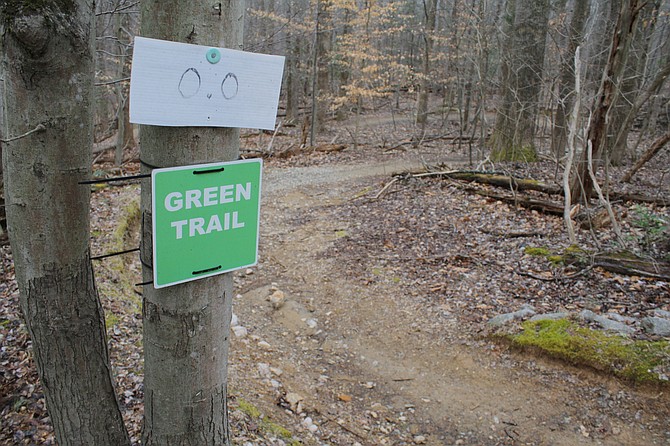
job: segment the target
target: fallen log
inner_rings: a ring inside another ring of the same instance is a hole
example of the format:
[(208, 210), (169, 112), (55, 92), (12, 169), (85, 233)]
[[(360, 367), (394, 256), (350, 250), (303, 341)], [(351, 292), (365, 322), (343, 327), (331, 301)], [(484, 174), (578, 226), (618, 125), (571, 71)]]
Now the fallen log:
[[(518, 178), (497, 173), (470, 171), (440, 171), (438, 172), (431, 172), (413, 173), (413, 177), (420, 177), (437, 176), (446, 177), (462, 181), (474, 182), (482, 184), (486, 184), (515, 191), (532, 191), (541, 192), (550, 195), (563, 195), (563, 190), (562, 186), (544, 183), (538, 180)], [(670, 198), (664, 197), (653, 197), (637, 194), (622, 193), (614, 191), (610, 191), (606, 194), (610, 200), (641, 202), (665, 206), (670, 205)]]
[(346, 149), (348, 145), (342, 144), (325, 144), (318, 146), (293, 146), (289, 148), (279, 152), (275, 153), (275, 157), (283, 159), (302, 154), (315, 152), (326, 153), (340, 152)]
[(566, 262), (587, 267), (599, 267), (609, 272), (630, 276), (637, 276), (653, 278), (665, 281), (670, 281), (670, 263), (662, 261), (651, 260), (647, 258), (642, 258), (628, 251), (601, 253), (590, 256), (585, 253), (581, 255), (570, 254), (566, 255)]
[(464, 190), (478, 195), (516, 205), (548, 214), (555, 215), (563, 215), (563, 206), (559, 204), (548, 201), (535, 199), (519, 194), (512, 195), (498, 194), (490, 191), (474, 188), (465, 187)]

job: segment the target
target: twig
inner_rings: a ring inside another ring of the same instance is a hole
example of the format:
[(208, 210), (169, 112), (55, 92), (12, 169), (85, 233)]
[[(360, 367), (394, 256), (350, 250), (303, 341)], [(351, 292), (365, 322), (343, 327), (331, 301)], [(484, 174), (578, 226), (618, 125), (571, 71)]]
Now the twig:
[(596, 191), (601, 202), (605, 206), (613, 227), (618, 243), (625, 248), (626, 244), (622, 235), (621, 230), (616, 219), (610, 203), (609, 201), (605, 199), (602, 191), (593, 171), (592, 156), (592, 143), (590, 139), (587, 144), (587, 165), (589, 174), (593, 183), (594, 190)]
[(47, 128), (43, 125), (45, 124), (40, 123), (33, 129), (21, 135), (5, 139), (0, 139), (1, 142), (6, 143), (14, 141), (20, 139), (24, 138), (34, 133), (42, 132), (43, 131)]
[(266, 153), (270, 154), (272, 149), (275, 138), (279, 131), (282, 125), (283, 121), (280, 121), (275, 130), (273, 134), (270, 142), (266, 151)]
[[(131, 80), (130, 79), (130, 77), (126, 77), (126, 78), (119, 79), (106, 82), (95, 83), (94, 86), (103, 86), (116, 84)], [(117, 55), (120, 57), (124, 57), (124, 55)]]
[(391, 186), (399, 180), (399, 177), (395, 177), (385, 186), (380, 191), (374, 198), (376, 200), (380, 198)]

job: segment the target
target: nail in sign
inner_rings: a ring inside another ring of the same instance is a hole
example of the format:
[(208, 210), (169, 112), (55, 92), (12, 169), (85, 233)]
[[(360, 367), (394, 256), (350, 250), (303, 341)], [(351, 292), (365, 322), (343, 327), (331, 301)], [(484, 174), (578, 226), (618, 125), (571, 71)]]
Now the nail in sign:
[(130, 121), (139, 124), (163, 126), (193, 126), (274, 129), (284, 64), (284, 57), (152, 39), (135, 37), (130, 92)]

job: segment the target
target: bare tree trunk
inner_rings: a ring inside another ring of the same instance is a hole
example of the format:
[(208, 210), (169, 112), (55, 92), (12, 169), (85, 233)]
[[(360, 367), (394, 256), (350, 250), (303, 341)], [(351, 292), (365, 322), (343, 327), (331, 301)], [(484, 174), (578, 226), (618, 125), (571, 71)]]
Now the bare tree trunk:
[(631, 37), (630, 47), (625, 63), (624, 73), (621, 80), (608, 124), (608, 140), (607, 144), (610, 162), (615, 165), (621, 165), (628, 151), (628, 136), (632, 121), (637, 113), (633, 105), (639, 95), (639, 90), (643, 85), (648, 56), (651, 52), (649, 46), (655, 25), (658, 11), (658, 0), (654, 2), (646, 2), (641, 7)]
[[(587, 134), (587, 140), (591, 142), (593, 157), (596, 163), (603, 152), (607, 138), (607, 123), (611, 108), (615, 99), (617, 86), (624, 71), (627, 54), (641, 0), (625, 0), (622, 5), (617, 24), (614, 31), (608, 59), (594, 109), (592, 113)], [(583, 149), (577, 172), (571, 183), (571, 195), (575, 202), (588, 200), (593, 193), (593, 183), (588, 171), (588, 163), (587, 150)]]
[[(156, 290), (152, 285), (145, 286), (143, 296), (145, 371), (145, 408), (143, 441), (145, 445), (230, 445), (230, 437), (227, 413), (227, 365), (233, 288), (232, 274), (228, 273)], [(219, 10), (213, 10), (211, 4), (184, 0), (147, 0), (142, 2), (142, 35), (153, 38), (236, 49), (241, 49), (244, 14), (244, 1), (234, 0), (221, 4)], [(165, 167), (238, 159), (239, 150), (239, 129), (193, 127), (177, 128), (141, 126), (141, 157), (147, 172), (148, 166)], [(145, 265), (152, 265), (151, 226), (151, 185), (147, 179), (142, 188), (142, 213), (143, 229), (142, 258)], [(144, 280), (151, 281), (152, 270), (146, 266), (143, 270)]]
[(533, 161), (537, 157), (534, 140), (536, 128), (535, 124), (538, 107), (538, 100), (542, 82), (546, 35), (549, 12), (549, 0), (514, 0), (509, 3), (508, 15), (513, 13), (508, 33), (505, 37), (502, 88), (503, 104), (496, 115), (496, 124), (492, 140), (492, 154), (494, 159), (503, 160), (518, 160)]
[(575, 73), (573, 67), (573, 56), (577, 48), (582, 43), (584, 27), (588, 15), (590, 0), (575, 0), (574, 10), (573, 10), (569, 28), (569, 33), (566, 52), (561, 68), (560, 79), (558, 105), (552, 131), (552, 152), (557, 159), (563, 156), (566, 150), (568, 143), (568, 137), (567, 118), (574, 101), (573, 88), (575, 84)]
[(3, 154), (7, 214), (21, 305), (32, 342), (37, 366), (57, 440), (60, 445), (126, 445), (130, 443), (116, 399), (109, 363), (104, 316), (95, 285), (89, 251), (89, 209), (90, 189), (77, 183), (90, 176), (90, 156), (93, 139), (94, 17), (94, 1), (78, 0), (73, 2), (43, 1), (26, 8), (25, 2), (7, 1), (2, 4), (5, 98), (4, 129), (5, 144)]
[(287, 43), (287, 55), (285, 72), (286, 74), (285, 88), (286, 96), (286, 120), (289, 122), (296, 122), (299, 114), (300, 95), (301, 91), (299, 82), (300, 76), (298, 66), (300, 59), (300, 42), (296, 32), (292, 27), (293, 16), (296, 12), (295, 0), (288, 0), (287, 5), (288, 10)]
[(423, 131), (427, 122), (428, 109), (430, 70), (430, 60), (433, 51), (434, 39), (433, 33), (435, 29), (436, 20), (437, 0), (428, 0), (426, 3), (424, 0), (424, 26), (423, 41), (422, 74), (419, 89), (417, 104), (416, 123), (420, 125)]
[(317, 0), (317, 17), (315, 43), (314, 70), (315, 81), (314, 84), (316, 88), (312, 91), (313, 101), (312, 134), (310, 138), (310, 145), (316, 145), (315, 136), (323, 128), (327, 113), (330, 84), (329, 68), (332, 43), (332, 31), (331, 0)]

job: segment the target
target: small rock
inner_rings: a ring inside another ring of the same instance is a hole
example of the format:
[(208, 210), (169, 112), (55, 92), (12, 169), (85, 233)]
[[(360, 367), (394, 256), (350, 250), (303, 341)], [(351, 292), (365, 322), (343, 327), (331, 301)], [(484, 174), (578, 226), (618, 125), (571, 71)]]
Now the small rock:
[(284, 292), (280, 291), (281, 290), (276, 290), (269, 296), (268, 300), (271, 302), (272, 306), (275, 310), (279, 309), (284, 305), (286, 300)]
[(509, 323), (515, 320), (520, 320), (527, 317), (533, 316), (535, 313), (535, 309), (530, 305), (524, 304), (520, 310), (511, 313), (501, 314), (496, 316), (492, 318), (488, 321), (488, 325), (495, 327), (500, 327)]
[(647, 317), (642, 319), (641, 324), (642, 328), (648, 333), (652, 335), (664, 337), (670, 337), (670, 319), (667, 319), (659, 317)]
[(589, 310), (584, 310), (578, 315), (586, 321), (593, 322), (597, 324), (605, 330), (615, 332), (622, 335), (627, 335), (635, 332), (635, 329), (623, 323), (611, 320), (604, 316), (598, 315), (593, 312)]
[(638, 321), (634, 318), (630, 317), (621, 315), (617, 313), (608, 312), (605, 316), (610, 319), (623, 323), (630, 324), (628, 325), (634, 324)]
[(306, 322), (309, 328), (314, 329), (316, 328), (318, 324), (316, 320), (314, 319), (308, 319)]
[(294, 392), (286, 393), (285, 399), (288, 404), (290, 408), (294, 413), (299, 414), (303, 412), (302, 405), (304, 398), (300, 395)]
[(239, 322), (238, 316), (236, 314), (232, 314), (231, 321), (231, 327), (235, 327), (240, 325)]
[(269, 365), (265, 363), (258, 363), (257, 367), (259, 374), (262, 378), (268, 378), (268, 380), (271, 376), (271, 371)]
[(268, 342), (264, 341), (260, 341), (259, 343), (258, 341), (258, 346), (266, 350), (271, 350), (272, 348), (272, 347)]
[(552, 320), (556, 320), (565, 319), (569, 317), (569, 313), (565, 312), (554, 312), (556, 313), (537, 314), (531, 317), (530, 320), (531, 321)]
[(237, 326), (232, 327), (232, 328), (234, 335), (238, 338), (243, 338), (247, 336), (248, 335), (248, 331), (245, 327), (237, 325), (239, 326)]
[(270, 371), (273, 372), (271, 373), (277, 376), (281, 376), (283, 374), (283, 370), (279, 368), (274, 367), (270, 367)]
[(416, 435), (413, 440), (415, 444), (425, 444), (427, 439), (426, 438), (425, 436), (421, 435)]

